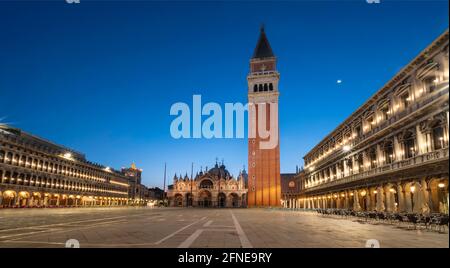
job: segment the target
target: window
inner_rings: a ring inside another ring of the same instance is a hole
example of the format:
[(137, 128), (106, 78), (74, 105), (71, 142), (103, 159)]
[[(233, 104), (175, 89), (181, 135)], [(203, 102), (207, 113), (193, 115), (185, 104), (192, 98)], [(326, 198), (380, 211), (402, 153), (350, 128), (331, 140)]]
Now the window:
[(434, 92), (436, 88), (437, 80), (435, 76), (430, 76), (432, 77), (427, 77), (427, 78), (423, 80), (425, 92), (429, 92), (430, 93)]
[(373, 126), (375, 123), (373, 118), (372, 116), (368, 118), (367, 121), (367, 131), (371, 131)]
[(409, 94), (407, 91), (405, 94), (404, 92), (404, 94), (400, 96), (401, 104), (402, 104), (404, 109), (408, 108), (409, 106), (410, 99)]
[(380, 111), (382, 115), (382, 119), (384, 120), (388, 120), (389, 118), (389, 113), (390, 115), (389, 108), (389, 104), (388, 106), (387, 104), (383, 106), (380, 110)]
[(363, 134), (362, 133), (361, 125), (358, 125), (357, 127), (356, 125), (355, 132), (357, 136), (358, 137), (359, 137)]
[(263, 85), (261, 83), (259, 86), (259, 92), (263, 91)]
[(415, 153), (415, 141), (412, 132), (408, 132), (408, 133), (404, 135), (404, 151), (405, 159), (408, 159), (414, 157)]
[(273, 91), (273, 85), (271, 82), (269, 85), (269, 91)]
[(364, 170), (364, 167), (363, 154), (359, 154), (357, 157), (357, 159), (359, 170), (360, 172)]
[[(352, 175), (353, 167), (353, 162), (351, 158), (350, 158), (346, 160), (346, 163), (348, 167), (350, 175), (351, 173)], [(341, 174), (344, 174), (344, 165), (341, 165)]]
[(387, 164), (391, 164), (394, 160), (394, 154), (393, 145), (392, 141), (385, 142), (384, 147), (385, 163)]
[(441, 122), (439, 122), (433, 127), (432, 132), (434, 148), (436, 150), (442, 149), (445, 147), (444, 140), (444, 131), (443, 127), (439, 124)]
[(370, 166), (372, 168), (376, 168), (377, 166), (377, 158), (376, 151), (377, 150), (373, 149), (369, 152)]
[(268, 91), (268, 85), (266, 84), (264, 84), (264, 91)]
[(255, 83), (253, 90), (253, 92), (257, 92), (258, 91), (258, 87)]

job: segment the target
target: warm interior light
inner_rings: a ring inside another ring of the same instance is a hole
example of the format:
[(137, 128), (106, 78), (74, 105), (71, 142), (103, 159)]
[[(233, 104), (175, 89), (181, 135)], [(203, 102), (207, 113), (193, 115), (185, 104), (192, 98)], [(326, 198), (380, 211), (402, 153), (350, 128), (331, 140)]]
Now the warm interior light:
[(377, 194), (377, 190), (374, 190), (373, 193), (376, 194)]
[(365, 197), (364, 196), (366, 195), (366, 191), (364, 189), (361, 193), (361, 196)]
[(438, 186), (440, 188), (444, 188), (445, 186), (445, 184), (443, 183), (439, 183)]
[(410, 189), (410, 190), (413, 194), (415, 190), (415, 186), (411, 186)]
[(345, 145), (344, 147), (343, 145), (343, 150), (346, 152), (350, 151), (351, 147), (349, 145)]

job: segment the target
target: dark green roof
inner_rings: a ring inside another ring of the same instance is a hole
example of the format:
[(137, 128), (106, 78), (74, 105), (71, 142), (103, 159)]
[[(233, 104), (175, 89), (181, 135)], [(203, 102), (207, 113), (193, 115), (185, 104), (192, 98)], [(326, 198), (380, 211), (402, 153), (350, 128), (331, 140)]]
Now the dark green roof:
[(274, 55), (266, 35), (265, 32), (264, 27), (261, 27), (260, 36), (257, 44), (252, 57), (254, 59), (259, 58), (263, 58), (274, 57)]

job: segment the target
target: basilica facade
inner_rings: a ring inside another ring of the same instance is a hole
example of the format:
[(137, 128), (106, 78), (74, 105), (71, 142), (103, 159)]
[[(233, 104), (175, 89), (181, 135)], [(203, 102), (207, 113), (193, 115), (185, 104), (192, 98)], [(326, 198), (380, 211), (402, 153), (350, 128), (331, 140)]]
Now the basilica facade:
[(169, 205), (175, 207), (247, 207), (247, 175), (245, 169), (241, 171), (238, 177), (234, 178), (228, 171), (223, 163), (220, 166), (217, 162), (214, 167), (208, 170), (202, 171), (196, 174), (194, 178), (190, 178), (187, 174), (184, 177), (175, 175), (173, 179), (173, 184), (169, 185), (167, 194), (169, 201)]

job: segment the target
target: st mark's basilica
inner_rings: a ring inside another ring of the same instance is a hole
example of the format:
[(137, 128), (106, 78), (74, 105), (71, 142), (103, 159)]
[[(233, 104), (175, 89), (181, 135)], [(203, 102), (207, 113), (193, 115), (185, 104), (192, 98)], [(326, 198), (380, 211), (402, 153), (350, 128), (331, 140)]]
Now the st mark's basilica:
[(184, 177), (175, 175), (173, 179), (173, 184), (169, 186), (168, 192), (169, 204), (176, 207), (187, 207), (191, 206), (198, 207), (247, 207), (247, 174), (245, 170), (241, 171), (238, 177), (234, 178), (226, 168), (223, 162), (219, 165), (216, 161), (215, 167), (198, 172), (193, 179), (186, 174)]

